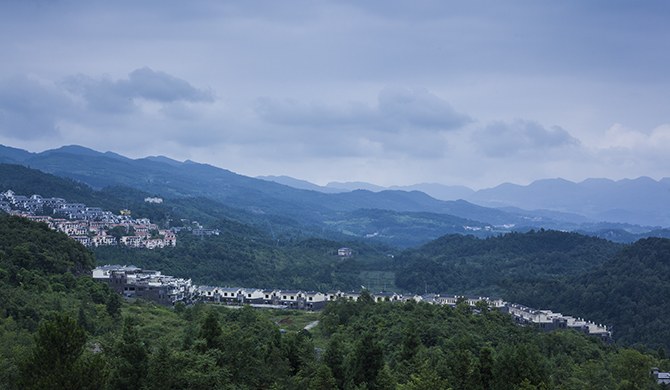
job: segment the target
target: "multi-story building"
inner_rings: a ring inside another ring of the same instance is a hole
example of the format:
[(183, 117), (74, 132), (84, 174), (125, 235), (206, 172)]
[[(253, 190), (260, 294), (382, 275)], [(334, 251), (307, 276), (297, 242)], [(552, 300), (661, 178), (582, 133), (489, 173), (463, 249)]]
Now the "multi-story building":
[(106, 266), (98, 267), (93, 270), (93, 278), (98, 281), (104, 282), (113, 290), (127, 298), (140, 298), (150, 300), (157, 303), (165, 305), (172, 305), (178, 302), (190, 302), (195, 296), (196, 291), (190, 279), (177, 278), (170, 276), (162, 275), (160, 271), (146, 270), (133, 266), (107, 265)]

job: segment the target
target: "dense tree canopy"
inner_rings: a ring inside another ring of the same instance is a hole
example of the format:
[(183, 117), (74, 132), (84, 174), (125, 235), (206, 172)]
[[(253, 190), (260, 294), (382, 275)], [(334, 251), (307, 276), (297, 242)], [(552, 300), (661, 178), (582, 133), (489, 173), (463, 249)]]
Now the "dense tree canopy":
[(550, 280), (562, 276), (580, 274), (608, 261), (622, 246), (605, 240), (572, 233), (544, 230), (525, 233), (513, 233), (485, 239), (480, 239), (470, 236), (453, 235), (445, 236), (419, 248), (407, 251), (396, 257), (396, 283), (400, 288), (411, 291), (432, 291), (436, 292), (504, 295), (506, 291), (504, 286), (510, 281), (514, 282), (530, 278)]
[(542, 305), (589, 318), (595, 321), (613, 325), (615, 339), (619, 342), (630, 345), (638, 342), (655, 349), (660, 347), (670, 352), (670, 300), (666, 299), (670, 296), (670, 239), (647, 238), (626, 247), (609, 261), (583, 274), (565, 277), (555, 280), (535, 280), (523, 282), (509, 288), (510, 296), (520, 301), (535, 305)]
[[(648, 369), (654, 365), (668, 371), (670, 362), (661, 355), (606, 345), (596, 339), (571, 331), (542, 333), (530, 327), (517, 327), (507, 315), (482, 307), (474, 309), (462, 303), (455, 308), (418, 303), (374, 303), (364, 292), (359, 302), (339, 301), (329, 304), (322, 313), (255, 310), (249, 307), (238, 309), (200, 304), (188, 307), (164, 308), (139, 300), (133, 303), (124, 302), (88, 275), (92, 262), (91, 254), (80, 245), (38, 224), (7, 216), (0, 217), (0, 308), (0, 388), (213, 389), (449, 389), (534, 389), (551, 388), (572, 389), (655, 388)], [(631, 264), (625, 267), (662, 266), (666, 258), (667, 242), (650, 240), (621, 253)], [(317, 240), (296, 244), (300, 251), (318, 250), (328, 243)], [(302, 329), (306, 322), (320, 319), (320, 325), (309, 331)], [(295, 327), (288, 327), (294, 321), (303, 322)]]
[(364, 283), (360, 278), (360, 272), (370, 268), (389, 267), (390, 263), (382, 246), (353, 243), (356, 252), (353, 258), (340, 258), (337, 254), (338, 248), (347, 244), (323, 239), (305, 239), (278, 245), (261, 235), (247, 234), (243, 231), (225, 230), (219, 236), (195, 237), (189, 234), (179, 234), (177, 247), (152, 250), (141, 250), (119, 247), (100, 247), (94, 250), (100, 264), (120, 263), (131, 264), (152, 269), (160, 269), (165, 273), (194, 279), (197, 283), (215, 285), (234, 285), (247, 287), (276, 288), (296, 288), (325, 291), (335, 288), (344, 290), (358, 288)]

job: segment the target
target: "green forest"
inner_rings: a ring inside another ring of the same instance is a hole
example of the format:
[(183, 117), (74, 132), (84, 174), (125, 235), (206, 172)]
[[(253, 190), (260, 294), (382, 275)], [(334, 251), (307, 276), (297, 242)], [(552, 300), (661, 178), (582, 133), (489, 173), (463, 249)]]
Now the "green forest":
[[(246, 307), (238, 309), (203, 304), (165, 308), (144, 301), (126, 302), (89, 276), (95, 260), (90, 252), (70, 239), (39, 224), (15, 217), (0, 216), (0, 389), (184, 389), (551, 389), (656, 389), (648, 370), (654, 365), (668, 371), (670, 364), (663, 353), (610, 345), (573, 331), (539, 332), (533, 328), (516, 326), (508, 316), (484, 306), (474, 308), (461, 304), (454, 308), (413, 302), (401, 304), (374, 303), (365, 291), (358, 302), (335, 301), (319, 313), (261, 310)], [(321, 323), (310, 331), (302, 329), (305, 323), (317, 320)], [(641, 261), (660, 248), (649, 248), (650, 253), (639, 253)]]
[(409, 250), (396, 257), (396, 284), (405, 290), (420, 291), (427, 285), (429, 290), (454, 293), (491, 294), (509, 301), (537, 308), (545, 308), (612, 326), (615, 340), (624, 345), (643, 344), (651, 348), (670, 351), (670, 302), (665, 298), (670, 296), (670, 240), (661, 238), (646, 238), (629, 245), (617, 244), (605, 240), (572, 233), (539, 230), (526, 233), (516, 233), (485, 239), (463, 236), (446, 236), (416, 249)]
[(610, 260), (582, 274), (562, 277), (554, 280), (528, 280), (509, 287), (510, 296), (517, 300), (533, 305), (541, 303), (546, 306), (583, 316), (587, 315), (595, 321), (613, 325), (617, 341), (629, 345), (640, 343), (652, 348), (660, 348), (670, 352), (670, 302), (667, 298), (670, 294), (670, 240), (658, 238), (646, 238), (624, 248)]
[(178, 235), (177, 247), (154, 250), (137, 250), (121, 247), (99, 247), (94, 250), (99, 264), (131, 264), (151, 269), (160, 269), (167, 274), (191, 278), (201, 284), (269, 288), (296, 288), (323, 291), (334, 289), (350, 290), (359, 289), (363, 281), (360, 274), (366, 270), (388, 269), (390, 264), (386, 248), (377, 244), (355, 243), (355, 255), (351, 258), (341, 258), (336, 255), (339, 247), (346, 246), (346, 242), (337, 242), (324, 239), (304, 239), (278, 245), (262, 236), (245, 234), (239, 231), (225, 230), (219, 236), (199, 237), (186, 233)]
[[(259, 231), (239, 229), (232, 225), (218, 236), (203, 238), (181, 233), (178, 247), (150, 251), (115, 247), (103, 247), (94, 249), (98, 264), (131, 264), (182, 277), (190, 277), (197, 283), (213, 285), (272, 288), (293, 288), (324, 291), (332, 289), (357, 290), (364, 286), (374, 291), (391, 290), (407, 293), (438, 293), (446, 295), (464, 294), (495, 297), (537, 308), (548, 309), (606, 324), (614, 328), (615, 340), (625, 345), (640, 343), (655, 349), (660, 348), (670, 351), (670, 330), (666, 325), (670, 320), (668, 301), (662, 298), (670, 295), (670, 240), (654, 238), (640, 240), (636, 244), (625, 245), (579, 234), (545, 230), (509, 234), (482, 239), (460, 235), (449, 235), (418, 248), (401, 251), (371, 243), (333, 241), (324, 239), (299, 239), (275, 243)], [(335, 251), (342, 246), (351, 246), (356, 254), (351, 258), (339, 258)]]
[(431, 291), (448, 293), (477, 294), (490, 294), (507, 298), (506, 285), (530, 278), (536, 278), (542, 280), (549, 280), (568, 275), (576, 275), (608, 261), (623, 246), (602, 239), (571, 233), (547, 230), (541, 230), (524, 233), (512, 233), (484, 239), (479, 239), (472, 236), (454, 235), (445, 236), (416, 249), (410, 249), (395, 258), (396, 283), (400, 288), (411, 291), (420, 291), (426, 287)]
[[(626, 245), (584, 235), (542, 229), (481, 238), (465, 235), (447, 235), (421, 246), (404, 250), (372, 240), (362, 241), (301, 220), (237, 209), (203, 198), (176, 198), (159, 205), (142, 202), (147, 193), (119, 187), (95, 191), (83, 184), (25, 168), (0, 164), (3, 185), (23, 194), (40, 193), (110, 209), (132, 208), (135, 216), (150, 218), (163, 226), (187, 224), (194, 220), (221, 231), (219, 236), (199, 237), (181, 231), (177, 247), (152, 250), (104, 247), (90, 251), (60, 233), (19, 218), (0, 215), (0, 389), (37, 388), (319, 388), (489, 389), (508, 388), (654, 388), (647, 370), (654, 365), (669, 371), (666, 355), (670, 348), (669, 310), (670, 282), (670, 239), (650, 238)], [(436, 307), (425, 304), (374, 304), (364, 299), (358, 303), (336, 302), (319, 313), (241, 310), (207, 305), (167, 308), (140, 301), (128, 303), (89, 276), (92, 266), (111, 263), (131, 264), (194, 280), (198, 284), (315, 290), (393, 290), (399, 292), (486, 295), (584, 318), (612, 326), (615, 343), (611, 346), (570, 331), (543, 333), (517, 326), (506, 315), (485, 309)], [(342, 232), (360, 225), (411, 241), (412, 229), (429, 229), (435, 216), (362, 209), (331, 220)], [(338, 258), (338, 247), (352, 247), (354, 257)], [(391, 222), (408, 225), (405, 232), (384, 230)], [(440, 224), (457, 226), (461, 221), (445, 215)], [(300, 329), (316, 319), (321, 324), (309, 332)]]

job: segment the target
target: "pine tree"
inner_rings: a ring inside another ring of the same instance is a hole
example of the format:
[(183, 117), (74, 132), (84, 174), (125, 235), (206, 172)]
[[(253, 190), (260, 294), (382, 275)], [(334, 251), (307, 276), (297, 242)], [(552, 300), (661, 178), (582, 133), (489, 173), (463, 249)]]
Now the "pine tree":
[(20, 384), (23, 389), (64, 389), (87, 388), (98, 378), (88, 378), (83, 375), (87, 372), (86, 363), (82, 357), (86, 341), (86, 333), (73, 318), (58, 313), (53, 319), (45, 321), (41, 324), (35, 337), (35, 344), (26, 361), (22, 362), (20, 369)]
[(218, 318), (217, 314), (214, 310), (210, 310), (207, 315), (201, 327), (199, 337), (205, 340), (205, 344), (207, 349), (221, 348), (221, 340), (222, 330)]
[(125, 319), (124, 323), (123, 332), (121, 337), (115, 344), (113, 348), (114, 363), (114, 367), (111, 378), (110, 385), (111, 389), (122, 389), (126, 390), (137, 389), (141, 389), (147, 374), (148, 368), (149, 355), (147, 347), (140, 338), (135, 325), (130, 317)]

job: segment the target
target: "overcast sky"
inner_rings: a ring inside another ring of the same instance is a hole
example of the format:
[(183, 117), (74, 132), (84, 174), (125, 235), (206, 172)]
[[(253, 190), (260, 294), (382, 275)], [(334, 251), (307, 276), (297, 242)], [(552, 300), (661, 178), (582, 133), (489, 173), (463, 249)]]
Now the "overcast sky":
[(322, 184), (332, 181), (365, 181), (381, 185), (433, 182), (482, 188), (508, 182), (523, 184), (542, 178), (561, 177), (576, 181), (590, 177), (625, 178), (670, 176), (670, 2), (666, 1), (311, 1), (1, 1), (0, 6), (0, 143), (36, 152), (73, 143), (134, 158), (157, 155), (208, 163), (247, 175), (287, 175)]

